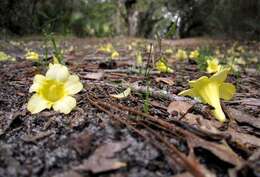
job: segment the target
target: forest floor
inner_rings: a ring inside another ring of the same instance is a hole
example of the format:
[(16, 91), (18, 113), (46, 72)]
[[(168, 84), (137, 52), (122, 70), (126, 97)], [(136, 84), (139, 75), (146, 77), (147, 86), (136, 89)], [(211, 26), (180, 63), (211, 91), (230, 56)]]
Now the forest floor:
[[(234, 48), (234, 41), (198, 38), (181, 40), (172, 40), (162, 41), (162, 46), (158, 47), (157, 41), (153, 41), (120, 37), (112, 39), (108, 38), (104, 39), (89, 38), (85, 39), (71, 38), (65, 38), (60, 41), (60, 46), (63, 50), (65, 62), (71, 72), (77, 74), (84, 85), (84, 89), (76, 95), (77, 106), (70, 114), (64, 115), (51, 110), (45, 110), (40, 113), (32, 115), (26, 108), (30, 96), (29, 89), (35, 74), (39, 73), (44, 74), (47, 70), (40, 65), (25, 59), (26, 49), (36, 51), (44, 56), (44, 41), (41, 37), (28, 38), (0, 41), (0, 50), (13, 57), (17, 61), (0, 61), (0, 177), (26, 177), (30, 176), (51, 177), (86, 177), (90, 176), (103, 177), (209, 177), (213, 176), (226, 177), (249, 177), (260, 176), (260, 76), (259, 72), (260, 46), (258, 42), (238, 42)], [(158, 73), (155, 69), (151, 69), (148, 76), (140, 73), (141, 69), (135, 67), (136, 58), (135, 54), (137, 50), (142, 51), (144, 68), (150, 63), (148, 68), (153, 68), (153, 61), (164, 52), (159, 52), (170, 48), (174, 51), (180, 48), (189, 51), (198, 48), (208, 48), (212, 51), (219, 50), (225, 60), (226, 53), (233, 55), (230, 49), (239, 50), (242, 59), (247, 63), (238, 63), (239, 71), (229, 75), (228, 80), (236, 86), (236, 95), (231, 101), (223, 101), (222, 106), (227, 118), (225, 123), (218, 122), (211, 114), (211, 107), (198, 102), (191, 98), (178, 96), (179, 92), (188, 88), (188, 81), (197, 79), (201, 76), (209, 74), (199, 68), (197, 62), (189, 59), (183, 60), (177, 60), (174, 53), (164, 54), (169, 64), (173, 69), (173, 73)], [(120, 55), (116, 60), (110, 59), (110, 55), (98, 51), (99, 47), (110, 42)], [(129, 85), (132, 89), (131, 94), (125, 98), (119, 99), (113, 98), (110, 94), (118, 94), (125, 90)], [(146, 49), (151, 42), (155, 45), (153, 52)], [(51, 49), (48, 57), (51, 63)], [(243, 47), (243, 53), (239, 47)]]

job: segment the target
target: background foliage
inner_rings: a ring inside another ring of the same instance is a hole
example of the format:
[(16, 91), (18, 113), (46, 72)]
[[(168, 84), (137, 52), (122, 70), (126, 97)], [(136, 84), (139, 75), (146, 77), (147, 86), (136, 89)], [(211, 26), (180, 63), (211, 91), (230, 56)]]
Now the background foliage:
[(247, 37), (258, 38), (260, 33), (260, 26), (259, 22), (260, 16), (260, 2), (257, 0), (214, 0), (210, 1), (206, 0), (58, 0), (60, 1), (46, 0), (42, 1), (36, 0), (6, 0), (0, 2), (0, 29), (2, 34), (12, 34), (23, 35), (40, 33), (49, 26), (51, 31), (66, 34), (75, 34), (79, 36), (95, 36), (100, 37), (118, 35), (125, 35), (147, 37), (153, 37), (157, 32), (171, 38), (176, 37), (185, 37), (203, 35), (207, 34), (214, 35), (230, 35), (243, 38)]

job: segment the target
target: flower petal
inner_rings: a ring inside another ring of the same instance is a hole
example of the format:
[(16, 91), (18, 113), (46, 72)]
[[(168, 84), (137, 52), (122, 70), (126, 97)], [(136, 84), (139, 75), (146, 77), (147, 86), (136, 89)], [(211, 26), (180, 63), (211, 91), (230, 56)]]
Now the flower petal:
[(112, 60), (113, 59), (117, 59), (119, 57), (119, 53), (118, 52), (114, 50), (111, 55)]
[(65, 88), (68, 94), (71, 95), (75, 94), (79, 92), (83, 89), (83, 86), (79, 79), (80, 78), (76, 75), (70, 75), (68, 79), (65, 84)]
[(229, 100), (233, 97), (236, 90), (234, 85), (230, 83), (223, 83), (222, 85), (221, 83), (220, 89), (220, 93), (219, 91), (220, 95), (220, 99), (221, 98), (225, 100)]
[(217, 108), (216, 108), (212, 111), (216, 119), (223, 123), (224, 122), (226, 121), (226, 117), (221, 107)]
[(56, 111), (58, 111), (62, 113), (66, 114), (70, 113), (72, 109), (76, 106), (76, 99), (70, 96), (67, 96), (62, 99), (54, 103), (53, 108)]
[(197, 94), (195, 93), (194, 92), (192, 89), (187, 89), (189, 90), (185, 90), (179, 93), (178, 95), (182, 96), (186, 96), (197, 97)]
[(189, 84), (191, 88), (196, 88), (194, 87), (198, 88), (196, 87), (201, 87), (209, 82), (209, 78), (205, 76), (201, 76), (203, 77), (198, 78), (200, 79), (189, 81)]
[(226, 68), (224, 69), (223, 69), (220, 71), (214, 74), (210, 79), (211, 81), (215, 81), (219, 83), (223, 83), (226, 79), (229, 72), (229, 70), (230, 69)]
[(49, 101), (47, 101), (37, 94), (34, 94), (30, 99), (28, 103), (27, 108), (32, 114), (34, 114), (38, 113), (47, 108), (49, 108), (52, 106), (47, 102)]
[(35, 75), (32, 86), (31, 86), (29, 90), (30, 94), (32, 92), (37, 92), (40, 88), (45, 80), (45, 76), (38, 74), (36, 75)]
[(208, 67), (207, 68), (207, 72), (210, 73), (215, 73), (219, 71), (221, 67), (219, 64), (218, 60), (214, 58), (212, 59), (208, 59), (207, 62)]
[(110, 94), (111, 97), (115, 98), (120, 99), (128, 97), (131, 92), (131, 88), (129, 86), (126, 90), (121, 93), (117, 94)]
[(50, 64), (49, 67), (48, 72), (47, 70), (46, 77), (49, 79), (57, 80), (59, 81), (63, 81), (67, 80), (69, 76), (69, 72), (67, 67), (63, 65), (59, 64)]

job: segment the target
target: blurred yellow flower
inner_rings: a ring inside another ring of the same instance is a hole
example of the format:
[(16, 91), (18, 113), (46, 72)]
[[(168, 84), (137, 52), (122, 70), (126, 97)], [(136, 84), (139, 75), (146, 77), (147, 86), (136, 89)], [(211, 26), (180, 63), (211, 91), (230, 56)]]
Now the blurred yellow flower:
[(137, 66), (141, 66), (143, 63), (143, 59), (142, 55), (140, 51), (137, 51), (136, 54), (136, 64)]
[(70, 75), (67, 67), (63, 65), (59, 64), (50, 64), (45, 76), (39, 74), (35, 75), (32, 86), (30, 88), (29, 92), (36, 92), (30, 99), (28, 103), (27, 108), (32, 114), (38, 113), (45, 109), (49, 109), (52, 107), (56, 111), (66, 114), (70, 113), (72, 109), (76, 106), (76, 99), (71, 96), (79, 92), (83, 89), (83, 86), (79, 79), (78, 75)]
[(12, 61), (16, 61), (16, 59), (15, 58), (11, 56), (6, 54), (6, 53), (0, 51), (0, 61), (5, 61), (9, 60)]
[(111, 53), (115, 50), (114, 49), (111, 43), (108, 43), (108, 44), (101, 46), (98, 50), (98, 51), (106, 53)]
[(215, 58), (211, 59), (208, 59), (207, 62), (207, 72), (210, 73), (216, 73), (216, 72), (220, 71), (221, 67), (221, 65), (219, 65), (219, 61)]
[(168, 66), (166, 62), (163, 58), (162, 58), (158, 60), (155, 64), (156, 69), (161, 72), (166, 73), (173, 73), (173, 69)]
[(239, 58), (235, 58), (234, 61), (236, 63), (242, 65), (246, 65), (246, 62), (244, 58), (240, 57)]
[(58, 58), (54, 55), (52, 59), (53, 59), (53, 64), (59, 64), (59, 62)]
[(215, 51), (215, 55), (218, 55), (216, 56), (221, 55), (220, 49), (218, 47)]
[(216, 119), (220, 121), (220, 122), (224, 122), (226, 119), (225, 115), (221, 107), (220, 101), (220, 97), (221, 98), (225, 100), (230, 100), (233, 96), (236, 90), (234, 85), (229, 83), (223, 83), (226, 79), (229, 72), (229, 69), (226, 68), (216, 73), (209, 78), (205, 76), (203, 76), (196, 80), (190, 81), (189, 84), (191, 88), (182, 92), (178, 94), (184, 96), (189, 96), (194, 97), (198, 99), (204, 103), (206, 103), (214, 107), (213, 113)]
[(218, 47), (215, 51), (215, 56), (216, 54), (217, 58), (224, 58), (225, 55), (222, 53), (221, 52), (221, 51)]
[(113, 59), (117, 59), (119, 57), (119, 53), (115, 50), (111, 43), (108, 43), (108, 44), (101, 46), (98, 50), (98, 51), (106, 53), (110, 53), (111, 54), (111, 58)]
[(187, 58), (187, 54), (185, 50), (179, 49), (178, 50), (176, 54), (176, 58), (180, 60), (188, 59)]
[(165, 50), (165, 54), (173, 54), (173, 50), (170, 48), (169, 48)]
[(200, 54), (198, 50), (194, 50), (193, 52), (192, 50), (189, 56), (190, 59), (197, 59), (198, 58)]
[(111, 52), (111, 58), (114, 59), (118, 59), (119, 55), (119, 54), (116, 50), (113, 50), (112, 54)]
[(37, 61), (39, 61), (39, 54), (37, 52), (33, 52), (29, 51), (25, 54), (25, 58), (28, 60)]
[(239, 72), (240, 68), (241, 69), (239, 65), (232, 60), (228, 61), (227, 65), (230, 69), (232, 72)]
[(243, 46), (238, 46), (237, 49), (240, 53), (244, 53), (245, 52), (245, 48), (244, 50)]

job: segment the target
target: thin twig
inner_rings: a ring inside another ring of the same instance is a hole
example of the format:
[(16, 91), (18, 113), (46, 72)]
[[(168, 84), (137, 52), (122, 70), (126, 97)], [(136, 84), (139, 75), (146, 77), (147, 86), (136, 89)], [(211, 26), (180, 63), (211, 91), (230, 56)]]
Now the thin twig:
[[(184, 168), (185, 168), (193, 174), (194, 176), (199, 177), (207, 177), (207, 175), (203, 173), (205, 172), (206, 169), (203, 170), (204, 172), (202, 172), (202, 167), (199, 163), (186, 157), (180, 152), (179, 152), (175, 146), (173, 146), (170, 144), (165, 140), (161, 138), (159, 138), (167, 147), (170, 151), (171, 152), (175, 153), (185, 166)], [(122, 120), (122, 118), (120, 118), (115, 115), (109, 111), (107, 109), (113, 108), (115, 107), (110, 107), (109, 105), (105, 104), (97, 99), (94, 101), (91, 99), (87, 97), (90, 103), (102, 111), (107, 113), (110, 117), (114, 118), (120, 122), (121, 123), (125, 125), (129, 128), (133, 130), (144, 138), (150, 142), (150, 139), (146, 136), (140, 131), (128, 123)], [(105, 106), (107, 108), (106, 110), (105, 108), (104, 108), (99, 105)], [(161, 136), (156, 135), (157, 138)]]

